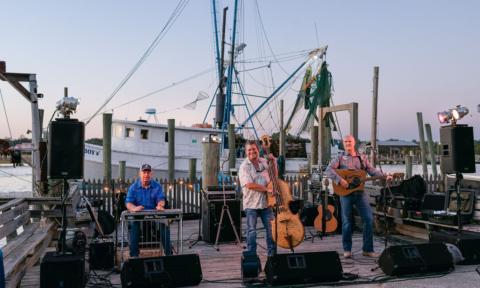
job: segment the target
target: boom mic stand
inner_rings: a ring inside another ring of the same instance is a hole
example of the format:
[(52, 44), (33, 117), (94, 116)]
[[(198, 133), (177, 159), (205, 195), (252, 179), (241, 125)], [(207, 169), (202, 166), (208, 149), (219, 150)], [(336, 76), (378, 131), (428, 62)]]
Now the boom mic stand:
[(203, 187), (201, 187), (200, 190), (201, 195), (200, 204), (200, 208), (198, 228), (198, 235), (197, 239), (189, 243), (189, 250), (199, 242), (201, 241), (203, 242), (202, 234), (203, 218), (203, 197), (206, 201), (205, 192), (203, 189)]

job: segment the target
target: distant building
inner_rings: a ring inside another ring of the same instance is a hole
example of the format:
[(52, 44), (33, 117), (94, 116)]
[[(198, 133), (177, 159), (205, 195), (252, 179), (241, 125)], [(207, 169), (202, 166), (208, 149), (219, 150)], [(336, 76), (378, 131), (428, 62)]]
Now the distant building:
[[(377, 159), (381, 162), (386, 163), (400, 163), (404, 162), (405, 155), (413, 154), (413, 162), (419, 162), (420, 158), (420, 148), (419, 143), (413, 141), (409, 141), (394, 139), (390, 139), (385, 141), (377, 141), (378, 151)], [(369, 145), (366, 146), (369, 147)], [(369, 151), (366, 152), (369, 153)]]

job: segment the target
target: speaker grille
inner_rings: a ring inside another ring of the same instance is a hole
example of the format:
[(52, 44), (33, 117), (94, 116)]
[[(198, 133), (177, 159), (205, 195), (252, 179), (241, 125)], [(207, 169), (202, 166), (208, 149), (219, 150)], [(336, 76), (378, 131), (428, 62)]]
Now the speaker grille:
[(455, 126), (445, 126), (440, 128), (440, 140), (442, 149), (441, 154), (441, 169), (443, 173), (449, 174), (458, 172), (461, 173), (475, 173), (475, 162), (473, 132), (473, 127), (469, 127), (466, 125), (457, 125)]
[(75, 119), (58, 119), (50, 124), (48, 148), (48, 174), (51, 179), (79, 179), (83, 178), (84, 157), (84, 123), (80, 122)]

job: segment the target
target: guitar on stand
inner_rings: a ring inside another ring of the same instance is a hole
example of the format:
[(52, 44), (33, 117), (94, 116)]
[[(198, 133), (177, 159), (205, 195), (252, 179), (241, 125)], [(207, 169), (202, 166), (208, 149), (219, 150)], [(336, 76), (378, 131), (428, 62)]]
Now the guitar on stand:
[(321, 203), (317, 208), (318, 212), (318, 216), (314, 219), (314, 227), (317, 232), (321, 232), (323, 237), (327, 233), (331, 233), (337, 230), (338, 222), (334, 215), (335, 209), (334, 205), (328, 204), (329, 193), (329, 189), (328, 187), (329, 183), (329, 179), (324, 179), (325, 190), (321, 189), (323, 194), (318, 196), (320, 198), (323, 196)]

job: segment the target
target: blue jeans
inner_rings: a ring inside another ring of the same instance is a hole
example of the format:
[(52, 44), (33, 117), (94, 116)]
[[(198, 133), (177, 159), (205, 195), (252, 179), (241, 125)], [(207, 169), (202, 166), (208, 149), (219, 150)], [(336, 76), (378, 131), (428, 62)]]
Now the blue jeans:
[(149, 235), (146, 237), (152, 238), (156, 237), (151, 234), (157, 234), (157, 236), (159, 232), (161, 242), (164, 248), (164, 255), (172, 255), (171, 245), (170, 238), (170, 230), (169, 226), (163, 223), (152, 223), (153, 227), (149, 227), (143, 223), (142, 228), (150, 231), (141, 231), (139, 221), (134, 222), (129, 224), (130, 238), (129, 244), (130, 252), (130, 257), (138, 257), (139, 253), (139, 245), (140, 232), (144, 235)]
[(272, 230), (270, 222), (274, 218), (273, 213), (271, 208), (266, 208), (264, 209), (245, 209), (247, 220), (247, 251), (251, 252), (256, 254), (256, 246), (257, 248), (256, 237), (257, 236), (256, 229), (257, 219), (259, 215), (265, 228), (267, 249), (268, 256), (273, 256), (276, 250), (276, 246), (273, 240), (272, 235)]
[(0, 288), (5, 288), (5, 278), (3, 258), (3, 253), (1, 249), (0, 250)]
[(353, 205), (355, 205), (363, 222), (363, 243), (362, 250), (365, 252), (373, 252), (373, 220), (372, 211), (367, 196), (364, 192), (357, 191), (346, 196), (340, 197), (342, 216), (342, 242), (344, 251), (351, 251), (352, 247), (352, 213)]

